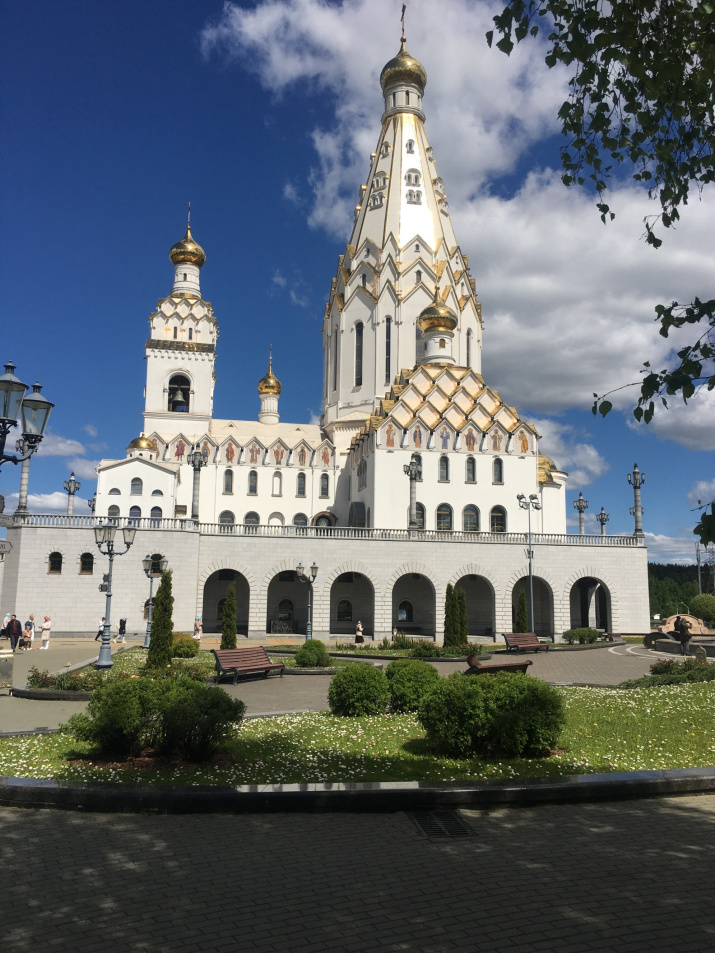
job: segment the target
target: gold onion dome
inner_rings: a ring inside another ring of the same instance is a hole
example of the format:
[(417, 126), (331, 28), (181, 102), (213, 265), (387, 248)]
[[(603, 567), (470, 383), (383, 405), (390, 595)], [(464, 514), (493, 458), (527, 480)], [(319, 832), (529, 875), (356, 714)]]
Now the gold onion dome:
[(152, 451), (156, 449), (152, 442), (142, 434), (139, 437), (132, 440), (127, 449), (130, 450), (147, 450)]
[(416, 85), (423, 94), (427, 79), (426, 71), (421, 63), (406, 50), (406, 40), (402, 36), (400, 52), (384, 66), (380, 76), (380, 80), (383, 91), (393, 84), (400, 83), (408, 83)]
[(272, 369), (272, 360), (269, 358), (269, 366), (267, 374), (259, 381), (258, 386), (259, 395), (280, 395), (282, 388), (280, 381), (274, 376)]
[(451, 332), (457, 327), (458, 321), (457, 317), (453, 311), (446, 305), (439, 300), (439, 289), (436, 288), (433, 302), (421, 312), (418, 319), (418, 323), (423, 333), (431, 331), (438, 331)]
[(201, 268), (207, 259), (204, 251), (200, 245), (194, 240), (191, 234), (190, 225), (187, 225), (186, 234), (182, 240), (174, 244), (171, 249), (169, 255), (170, 259), (174, 265), (182, 263), (187, 263), (194, 264)]
[(538, 456), (538, 478), (540, 484), (554, 483), (552, 473), (558, 470), (553, 460), (547, 456), (540, 453)]

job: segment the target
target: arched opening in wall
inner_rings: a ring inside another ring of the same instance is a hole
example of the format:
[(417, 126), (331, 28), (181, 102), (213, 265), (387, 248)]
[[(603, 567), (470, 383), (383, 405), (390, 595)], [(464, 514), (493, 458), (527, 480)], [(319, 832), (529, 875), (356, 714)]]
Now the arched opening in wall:
[(57, 551), (50, 553), (48, 561), (48, 572), (51, 574), (61, 574), (62, 571), (63, 557), (61, 553)]
[(242, 635), (247, 636), (249, 615), (250, 587), (247, 578), (241, 573), (232, 569), (222, 569), (211, 574), (204, 584), (202, 607), (202, 621), (204, 633), (221, 632), (223, 607), (228, 586), (233, 582), (235, 586), (237, 611), (236, 616), (237, 632)]
[(287, 570), (278, 573), (270, 582), (267, 593), (267, 605), (266, 632), (276, 634), (305, 634), (308, 616), (308, 585), (298, 580), (295, 570)]
[(143, 482), (141, 478), (137, 477), (132, 478), (130, 486), (130, 495), (142, 495), (143, 491)]
[(492, 585), (485, 577), (477, 575), (467, 575), (460, 578), (454, 586), (465, 591), (467, 607), (468, 630), (470, 637), (490, 637), (494, 635), (495, 627), (495, 595)]
[(320, 475), (320, 498), (329, 498), (329, 476), (326, 472)]
[(293, 526), (305, 529), (308, 525), (308, 518), (306, 514), (302, 513), (296, 513), (293, 518)]
[(436, 529), (439, 531), (451, 531), (453, 528), (453, 517), (451, 505), (443, 503), (438, 506), (436, 513)]
[(111, 505), (108, 509), (108, 518), (112, 520), (119, 518), (120, 514), (120, 509), (118, 505)]
[(501, 506), (494, 506), (490, 513), (490, 532), (495, 533), (506, 533), (507, 529), (507, 523), (506, 510)]
[[(552, 638), (554, 630), (554, 623), (553, 594), (548, 582), (534, 575), (533, 580), (534, 604), (534, 624), (536, 636)], [(527, 619), (530, 619), (529, 600), (529, 580), (527, 575), (518, 580), (512, 591), (512, 632), (515, 621), (518, 602), (520, 592), (524, 590), (527, 606)]]
[(257, 482), (258, 478), (257, 471), (251, 470), (248, 475), (248, 495), (257, 495)]
[(175, 374), (170, 379), (168, 387), (168, 410), (172, 412), (181, 413), (189, 413), (190, 391), (190, 381), (185, 375)]
[(348, 526), (358, 528), (363, 528), (367, 525), (365, 504), (359, 501), (350, 503), (349, 511)]
[(90, 553), (83, 553), (80, 557), (80, 574), (87, 575), (93, 574), (94, 562), (94, 555)]
[(313, 524), (318, 530), (318, 535), (328, 535), (336, 524), (335, 516), (327, 511), (322, 511), (314, 516), (313, 520)]
[(296, 489), (296, 497), (306, 497), (306, 477), (305, 473), (300, 472), (297, 476)]
[(573, 585), (570, 591), (570, 628), (590, 627), (607, 632), (612, 631), (611, 597), (608, 587), (599, 579), (592, 577), (584, 577), (577, 580)]
[(224, 473), (224, 479), (223, 494), (233, 494), (233, 471), (230, 469), (226, 469)]
[(282, 496), (282, 473), (278, 472), (274, 472), (272, 480), (272, 496)]
[(163, 513), (162, 508), (158, 506), (151, 507), (150, 516), (155, 525), (162, 519)]
[(471, 504), (464, 507), (462, 519), (462, 528), (464, 532), (479, 532), (480, 528), (480, 515), (479, 508), (475, 505)]
[(426, 576), (418, 573), (409, 573), (400, 577), (394, 585), (392, 595), (392, 620), (393, 629), (409, 634), (434, 637), (436, 630), (436, 603), (434, 586)]
[(278, 512), (274, 512), (269, 515), (268, 522), (268, 526), (283, 526), (285, 522), (283, 514)]
[(129, 514), (130, 525), (138, 525), (138, 523), (141, 518), (141, 508), (137, 505), (130, 507)]
[(372, 638), (374, 633), (374, 588), (369, 578), (358, 572), (347, 572), (340, 575), (332, 584), (330, 596), (330, 633), (337, 635), (354, 634), (358, 620), (362, 623), (364, 636)]
[(470, 456), (466, 458), (465, 479), (465, 483), (476, 483), (476, 462), (474, 457)]
[(425, 506), (417, 501), (416, 506), (416, 522), (418, 530), (425, 530)]
[(232, 511), (224, 510), (219, 515), (219, 523), (223, 526), (233, 526), (235, 523), (235, 516)]

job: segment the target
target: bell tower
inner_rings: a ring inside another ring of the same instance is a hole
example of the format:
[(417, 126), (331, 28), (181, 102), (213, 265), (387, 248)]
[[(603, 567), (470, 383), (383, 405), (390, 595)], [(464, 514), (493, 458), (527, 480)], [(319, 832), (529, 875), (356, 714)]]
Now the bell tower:
[(184, 238), (172, 246), (169, 255), (175, 271), (171, 294), (158, 301), (156, 311), (149, 316), (150, 335), (146, 342), (147, 377), (145, 392), (144, 433), (202, 433), (208, 431), (213, 409), (215, 350), (218, 328), (211, 304), (201, 297), (200, 271), (206, 260), (205, 250), (191, 237), (190, 216)]

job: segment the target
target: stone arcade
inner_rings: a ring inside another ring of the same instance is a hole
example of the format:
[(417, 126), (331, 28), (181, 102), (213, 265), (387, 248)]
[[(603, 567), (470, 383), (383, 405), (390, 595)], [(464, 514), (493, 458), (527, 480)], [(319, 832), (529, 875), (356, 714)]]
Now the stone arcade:
[[(313, 633), (317, 637), (353, 632), (359, 618), (369, 639), (386, 637), (395, 629), (441, 638), (446, 584), (459, 584), (466, 592), (471, 635), (511, 631), (519, 592), (527, 586), (527, 513), (518, 506), (517, 494), (536, 495), (541, 508), (533, 513), (535, 627), (540, 635), (557, 635), (572, 626), (590, 624), (616, 632), (648, 632), (647, 558), (642, 536), (587, 536), (566, 534), (565, 475), (539, 449), (539, 433), (481, 377), (482, 315), (468, 261), (455, 238), (444, 185), (426, 135), (422, 105), (427, 73), (402, 47), (380, 74), (386, 109), (366, 185), (361, 186), (353, 230), (333, 280), (323, 322), (323, 411), (320, 425), (282, 423), (278, 410), (281, 388), (271, 362), (259, 385), (258, 421), (213, 418), (217, 318), (201, 292), (200, 273), (207, 257), (190, 232), (170, 250), (175, 283), (150, 316), (143, 433), (129, 444), (125, 459), (101, 461), (93, 516), (25, 516), (7, 531), (13, 547), (4, 567), (2, 606), (24, 605), (52, 615), (54, 631), (93, 631), (104, 604), (97, 587), (105, 568), (94, 543), (94, 522), (109, 519), (138, 528), (134, 547), (114, 568), (114, 605), (141, 631), (147, 593), (141, 561), (146, 553), (167, 558), (174, 574), (175, 628), (189, 631), (199, 615), (207, 632), (218, 630), (226, 586), (236, 582), (239, 632), (258, 639), (270, 632), (306, 632), (308, 588), (295, 577), (296, 564), (315, 562)], [(403, 470), (413, 457), (422, 469), (410, 523), (410, 482)]]

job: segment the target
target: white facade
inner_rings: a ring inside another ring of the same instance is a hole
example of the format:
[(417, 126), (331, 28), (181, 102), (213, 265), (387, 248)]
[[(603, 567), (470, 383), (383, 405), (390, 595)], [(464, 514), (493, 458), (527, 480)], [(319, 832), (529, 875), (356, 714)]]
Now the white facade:
[[(396, 629), (441, 638), (445, 586), (457, 582), (466, 591), (470, 631), (475, 636), (511, 630), (518, 594), (526, 586), (528, 517), (516, 495), (533, 496), (541, 508), (530, 511), (535, 554), (534, 605), (537, 633), (551, 635), (588, 622), (613, 631), (649, 631), (646, 551), (641, 537), (589, 537), (566, 535), (565, 475), (539, 449), (539, 434), (481, 375), (482, 316), (467, 258), (456, 242), (445, 193), (423, 125), (424, 69), (403, 49), (383, 70), (384, 116), (366, 187), (361, 188), (352, 232), (331, 287), (323, 324), (323, 413), (320, 426), (280, 422), (280, 384), (270, 368), (260, 383), (258, 420), (212, 418), (218, 321), (201, 291), (200, 271), (207, 257), (190, 233), (172, 247), (173, 288), (150, 316), (143, 435), (130, 443), (125, 459), (100, 462), (94, 517), (27, 516), (7, 531), (14, 548), (5, 561), (2, 588), (3, 609), (52, 615), (55, 631), (93, 631), (105, 608), (98, 588), (104, 560), (96, 551), (91, 525), (99, 519), (137, 527), (134, 548), (115, 562), (113, 614), (128, 615), (130, 631), (141, 630), (148, 585), (140, 564), (146, 553), (166, 556), (174, 575), (175, 628), (189, 631), (199, 615), (206, 631), (216, 630), (227, 585), (236, 583), (239, 631), (256, 638), (272, 631), (305, 632), (308, 588), (295, 578), (297, 562), (320, 566), (314, 592), (314, 633), (321, 637), (353, 631), (359, 618), (369, 636), (381, 638)], [(409, 530), (410, 482), (403, 469), (417, 453), (423, 474), (416, 486), (417, 526)]]

